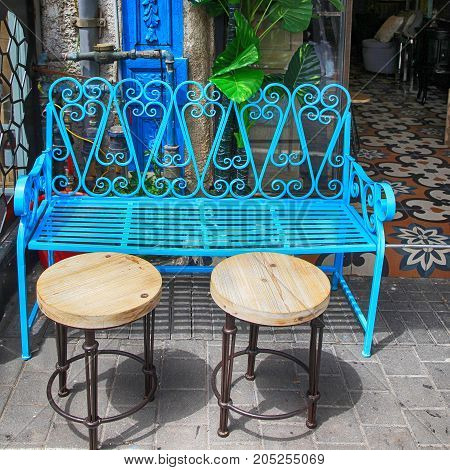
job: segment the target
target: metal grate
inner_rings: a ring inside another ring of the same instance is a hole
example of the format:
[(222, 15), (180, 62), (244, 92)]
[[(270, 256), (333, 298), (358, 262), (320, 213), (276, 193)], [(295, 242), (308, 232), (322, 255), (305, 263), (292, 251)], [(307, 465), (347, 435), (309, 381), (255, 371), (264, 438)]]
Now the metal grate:
[(7, 205), (13, 195), (14, 188), (18, 175), (25, 172), (27, 166), (29, 150), (29, 145), (24, 123), (25, 113), (25, 102), (31, 91), (31, 82), (26, 69), (28, 58), (28, 45), (22, 24), (12, 12), (5, 9), (0, 12), (0, 200), (0, 232), (1, 234), (7, 211)]

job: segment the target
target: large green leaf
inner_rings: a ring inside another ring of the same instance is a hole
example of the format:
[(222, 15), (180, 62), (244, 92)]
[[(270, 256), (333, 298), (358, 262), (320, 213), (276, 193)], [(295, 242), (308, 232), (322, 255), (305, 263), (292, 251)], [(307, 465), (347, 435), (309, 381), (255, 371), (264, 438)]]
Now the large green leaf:
[(320, 80), (321, 72), (320, 62), (313, 45), (306, 43), (300, 46), (294, 54), (290, 61), (284, 77), (284, 83), (292, 92), (298, 85), (306, 83), (318, 84)]
[(311, 20), (313, 10), (312, 1), (310, 0), (276, 0), (270, 12), (270, 19), (274, 22), (280, 20), (283, 28), (290, 32), (301, 32), (307, 29)]
[(343, 2), (342, 4), (341, 0), (329, 0), (332, 5), (339, 11), (343, 11), (344, 7), (343, 6)]
[[(242, 108), (246, 103), (244, 102), (239, 105), (239, 109), (242, 113), (241, 115), (244, 127), (247, 133), (248, 133), (251, 128), (256, 124), (256, 120), (250, 118), (250, 112), (251, 112), (249, 108), (247, 108), (242, 112)], [(244, 148), (244, 141), (242, 133), (239, 129), (233, 134), (236, 140), (237, 148), (241, 149)]]
[(283, 83), (284, 79), (284, 75), (281, 73), (271, 73), (269, 74), (265, 74), (263, 83), (263, 87), (273, 83)]
[(242, 51), (239, 51), (239, 46), (235, 39), (227, 47), (216, 59), (212, 71), (214, 76), (221, 75), (246, 66), (254, 64), (259, 61), (259, 52), (256, 46), (252, 44)]
[(223, 75), (211, 77), (211, 82), (215, 84), (229, 99), (239, 103), (241, 103), (247, 100), (256, 93), (263, 83), (264, 74), (262, 70), (246, 67), (240, 69), (234, 70)]
[(204, 6), (210, 3), (218, 3), (218, 0), (189, 0), (190, 2), (191, 3), (197, 6)]
[(246, 18), (238, 11), (236, 11), (234, 16), (236, 21), (236, 39), (240, 42), (241, 47), (245, 48), (252, 44), (254, 44), (259, 47), (259, 39), (257, 36), (255, 31)]
[(220, 75), (239, 68), (254, 64), (259, 61), (260, 56), (259, 51), (259, 40), (254, 30), (240, 12), (235, 11), (236, 27), (236, 37), (228, 44), (223, 52), (216, 57), (212, 70), (213, 76)]
[(215, 17), (225, 13), (224, 7), (222, 6), (224, 3), (223, 1), (221, 5), (221, 2), (218, 0), (189, 0), (190, 2), (196, 6), (203, 7), (204, 7), (209, 16)]

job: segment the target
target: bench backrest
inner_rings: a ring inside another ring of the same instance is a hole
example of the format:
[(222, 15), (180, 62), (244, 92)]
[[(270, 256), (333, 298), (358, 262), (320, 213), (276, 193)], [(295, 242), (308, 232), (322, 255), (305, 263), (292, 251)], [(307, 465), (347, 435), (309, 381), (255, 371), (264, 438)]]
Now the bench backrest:
[[(73, 78), (61, 78), (50, 85), (47, 112), (47, 150), (52, 161), (49, 175), (53, 193), (65, 195), (81, 192), (93, 196), (111, 196), (127, 197), (139, 195), (156, 198), (171, 197), (247, 198), (254, 196), (269, 198), (306, 198), (310, 197), (341, 198), (345, 191), (348, 159), (351, 125), (349, 92), (340, 85), (332, 84), (320, 89), (315, 85), (303, 84), (291, 92), (283, 84), (273, 83), (266, 86), (245, 104), (229, 103), (211, 83), (203, 86), (195, 82), (183, 82), (173, 89), (162, 80), (153, 80), (145, 83), (132, 79), (126, 79), (114, 85), (101, 78), (93, 78), (82, 83)], [(228, 139), (232, 144), (232, 154), (223, 154), (221, 144)], [(154, 129), (153, 135), (140, 135), (137, 131), (143, 122), (141, 129)], [(235, 122), (236, 135), (230, 135), (231, 121)]]

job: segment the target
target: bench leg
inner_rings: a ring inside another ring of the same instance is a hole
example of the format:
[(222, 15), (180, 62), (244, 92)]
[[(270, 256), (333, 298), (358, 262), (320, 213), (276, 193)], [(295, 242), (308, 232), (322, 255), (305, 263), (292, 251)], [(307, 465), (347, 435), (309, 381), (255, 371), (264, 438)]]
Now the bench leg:
[(17, 239), (17, 263), (18, 285), (18, 293), (19, 309), (20, 323), (21, 339), (22, 357), (25, 361), (31, 358), (30, 350), (29, 335), (27, 301), (27, 290), (26, 269), (25, 246), (23, 234), (22, 234), (20, 229)]
[(376, 253), (370, 298), (367, 316), (367, 325), (365, 333), (362, 355), (365, 357), (370, 357), (374, 330), (376, 318), (378, 300), (384, 259), (384, 249), (383, 249)]
[[(341, 275), (343, 274), (344, 253), (336, 253), (335, 255), (334, 266), (335, 272)], [(331, 289), (334, 291), (338, 289), (339, 285), (339, 279), (337, 275), (333, 274), (331, 281)]]

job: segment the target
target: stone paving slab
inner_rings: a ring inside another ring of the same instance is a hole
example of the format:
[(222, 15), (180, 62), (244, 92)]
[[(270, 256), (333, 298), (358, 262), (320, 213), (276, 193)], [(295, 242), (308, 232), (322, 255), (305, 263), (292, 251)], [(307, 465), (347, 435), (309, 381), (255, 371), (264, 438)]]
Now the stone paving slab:
[[(304, 413), (283, 422), (259, 421), (233, 415), (230, 426), (231, 433), (227, 440), (217, 437), (218, 405), (210, 384), (211, 373), (221, 356), (221, 333), (223, 314), (210, 299), (208, 277), (187, 276), (173, 279), (166, 276), (163, 300), (157, 312), (155, 351), (155, 363), (159, 379), (159, 386), (154, 402), (127, 419), (102, 426), (99, 434), (103, 449), (131, 448), (162, 449), (402, 449), (449, 448), (450, 348), (448, 297), (450, 283), (438, 280), (384, 279), (382, 283), (380, 309), (373, 355), (369, 359), (361, 356), (363, 334), (341, 291), (333, 292), (330, 308), (326, 315), (327, 326), (324, 337), (318, 418), (319, 424), (315, 430), (306, 429)], [(56, 361), (54, 327), (41, 316), (36, 323), (33, 333), (33, 358), (27, 362), (20, 360), (20, 343), (17, 316), (17, 298), (12, 298), (7, 306), (5, 317), (0, 323), (0, 448), (88, 448), (87, 430), (82, 426), (67, 422), (50, 408), (45, 397), (46, 383)], [(280, 358), (263, 355), (257, 358), (256, 381), (249, 382), (241, 378), (247, 361), (242, 356), (235, 362), (233, 392), (234, 403), (247, 409), (265, 413), (286, 412), (303, 405), (308, 380), (303, 369)], [(100, 356), (100, 411), (109, 415), (122, 412), (142, 398), (143, 382), (139, 366), (129, 359)], [(309, 336), (308, 326), (282, 329), (263, 328), (260, 337), (260, 344), (293, 354), (306, 362)], [(99, 334), (101, 347), (117, 348), (139, 354), (143, 353), (141, 321), (132, 325)], [(57, 401), (70, 412), (84, 414), (84, 369), (81, 361), (70, 366), (70, 385), (76, 393)], [(370, 279), (352, 277), (349, 283), (361, 299), (367, 299), (370, 291)], [(80, 353), (83, 339), (78, 331), (70, 330), (69, 355)], [(248, 325), (238, 321), (237, 349), (245, 349), (248, 333)], [(30, 276), (30, 293), (38, 272)]]

